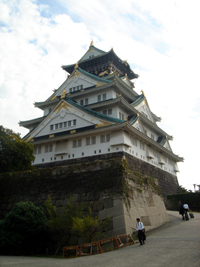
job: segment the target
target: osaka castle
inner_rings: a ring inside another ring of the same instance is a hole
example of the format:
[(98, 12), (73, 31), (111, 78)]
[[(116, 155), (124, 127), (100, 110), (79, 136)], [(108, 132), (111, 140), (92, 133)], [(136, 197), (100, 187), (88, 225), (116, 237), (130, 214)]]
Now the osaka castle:
[(20, 121), (19, 125), (27, 128), (30, 132), (22, 139), (33, 144), (35, 158), (33, 165), (40, 167), (44, 166), (65, 165), (72, 160), (91, 157), (100, 158), (104, 155), (122, 152), (149, 164), (164, 171), (176, 176), (178, 169), (177, 162), (183, 161), (183, 158), (173, 153), (170, 142), (174, 138), (156, 124), (162, 119), (154, 114), (151, 110), (146, 97), (143, 91), (139, 94), (135, 91), (134, 80), (139, 77), (131, 68), (127, 61), (120, 59), (116, 54), (113, 49), (107, 52), (101, 50), (94, 46), (92, 41), (86, 53), (76, 63), (69, 65), (63, 65), (62, 69), (68, 73), (67, 79), (44, 101), (35, 103), (35, 107), (42, 110), (44, 116), (26, 121)]

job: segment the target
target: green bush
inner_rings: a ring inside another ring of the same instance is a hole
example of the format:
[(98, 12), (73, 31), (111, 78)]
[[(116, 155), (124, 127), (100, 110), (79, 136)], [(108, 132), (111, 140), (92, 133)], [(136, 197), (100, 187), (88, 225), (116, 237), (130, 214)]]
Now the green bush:
[(45, 217), (42, 209), (38, 207), (34, 206), (33, 202), (25, 202), (21, 201), (15, 205), (12, 211), (5, 216), (4, 220), (0, 221), (0, 246), (1, 254), (24, 255), (28, 255), (42, 252), (45, 248), (45, 244), (47, 240), (48, 232), (45, 223)]

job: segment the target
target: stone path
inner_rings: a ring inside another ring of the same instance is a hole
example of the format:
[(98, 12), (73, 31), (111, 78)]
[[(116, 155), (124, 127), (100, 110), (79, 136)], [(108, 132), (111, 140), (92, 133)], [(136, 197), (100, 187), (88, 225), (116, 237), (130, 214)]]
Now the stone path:
[(200, 265), (200, 213), (195, 213), (195, 218), (188, 221), (182, 221), (180, 215), (176, 212), (168, 211), (171, 221), (164, 225), (147, 233), (147, 240), (145, 245), (141, 246), (138, 243), (121, 249), (105, 253), (99, 255), (89, 256), (71, 259), (60, 259), (28, 257), (0, 256), (0, 267), (58, 267), (84, 267), (88, 266), (103, 267), (109, 267), (113, 266), (120, 267), (177, 267), (192, 266), (199, 267)]

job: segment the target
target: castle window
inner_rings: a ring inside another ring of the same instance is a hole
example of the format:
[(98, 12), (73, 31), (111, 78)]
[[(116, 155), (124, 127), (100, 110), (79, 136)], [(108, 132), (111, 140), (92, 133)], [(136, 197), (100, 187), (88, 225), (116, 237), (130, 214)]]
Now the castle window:
[(53, 130), (54, 126), (55, 125), (50, 125), (50, 130)]
[(59, 123), (59, 128), (62, 128), (62, 123)]
[(42, 162), (44, 162), (44, 159), (42, 159)]
[(101, 95), (98, 95), (97, 100), (99, 103), (101, 100)]
[(106, 94), (103, 94), (103, 100), (106, 100)]
[(154, 141), (154, 136), (155, 135), (151, 134), (151, 137)]
[(37, 154), (37, 147), (35, 147), (34, 150), (34, 154)]
[(58, 129), (58, 124), (55, 124), (55, 129)]
[(82, 152), (82, 156), (84, 156), (84, 152)]
[(79, 90), (79, 86), (77, 86), (77, 90)]
[(86, 138), (86, 146), (90, 145), (90, 138)]
[(63, 156), (61, 156), (61, 159), (63, 159)]
[(70, 158), (70, 155), (68, 155), (68, 158)]
[(121, 112), (119, 112), (119, 119), (121, 119)]
[(48, 153), (48, 145), (46, 145), (45, 148), (45, 153)]
[(89, 98), (85, 99), (85, 105), (88, 105), (88, 99)]
[(80, 100), (80, 105), (84, 105), (84, 101), (82, 100)]
[(69, 90), (70, 94), (72, 92), (72, 88), (70, 88)]
[(64, 127), (67, 127), (67, 122), (64, 122)]
[(96, 136), (93, 136), (91, 141), (92, 145), (95, 144), (96, 144)]
[(101, 135), (100, 138), (100, 142), (103, 143), (105, 142), (105, 135)]
[(56, 160), (56, 157), (54, 157), (54, 160)]
[(77, 87), (73, 87), (73, 92), (75, 92), (76, 88)]
[(106, 134), (106, 142), (109, 142), (110, 140), (110, 134)]
[(122, 120), (124, 120), (124, 114), (122, 114)]
[(111, 115), (112, 113), (112, 109), (108, 109), (108, 115)]
[(96, 154), (96, 150), (95, 149), (94, 154)]
[(101, 150), (99, 150), (99, 153), (101, 153)]
[(110, 152), (110, 148), (108, 148), (108, 152)]
[(77, 140), (73, 140), (73, 148), (76, 148), (77, 146)]
[(82, 139), (79, 139), (78, 142), (78, 147), (81, 147), (82, 145)]
[(49, 148), (49, 152), (52, 152), (53, 150), (53, 145), (50, 145)]
[(80, 89), (83, 89), (83, 85), (80, 85)]
[(73, 124), (75, 127), (76, 123), (76, 120), (73, 120)]
[(107, 110), (103, 110), (103, 114), (106, 115), (107, 115)]
[(41, 154), (41, 147), (38, 147), (38, 154)]
[(71, 124), (71, 121), (68, 121), (68, 125), (70, 128)]

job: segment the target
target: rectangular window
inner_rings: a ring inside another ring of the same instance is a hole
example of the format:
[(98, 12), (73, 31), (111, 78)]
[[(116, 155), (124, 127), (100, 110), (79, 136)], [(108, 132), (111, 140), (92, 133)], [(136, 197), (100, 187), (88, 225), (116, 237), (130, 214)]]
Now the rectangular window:
[(80, 100), (80, 105), (84, 105), (84, 101), (82, 100)]
[(50, 125), (50, 130), (53, 130), (54, 126), (55, 125)]
[(81, 147), (82, 145), (82, 139), (79, 139), (78, 142), (78, 147)]
[(154, 136), (155, 135), (151, 134), (151, 137), (154, 141)]
[(119, 119), (121, 119), (121, 112), (119, 112)]
[(49, 108), (49, 114), (51, 112), (52, 108)]
[(68, 127), (72, 126), (71, 125), (71, 121), (68, 121)]
[(49, 145), (45, 146), (45, 153), (48, 153), (48, 146)]
[(91, 141), (92, 145), (95, 144), (96, 144), (96, 136), (93, 136)]
[(77, 90), (79, 90), (79, 86), (77, 86)]
[(41, 147), (38, 147), (38, 154), (41, 154)]
[(101, 95), (98, 95), (97, 100), (99, 103), (101, 100)]
[(122, 120), (124, 120), (124, 114), (122, 114)]
[(85, 105), (88, 105), (88, 99), (89, 98), (85, 99)]
[(83, 89), (83, 85), (80, 85), (80, 89)]
[(37, 147), (35, 147), (34, 150), (34, 154), (37, 154)]
[(76, 120), (77, 119), (73, 120), (73, 124), (75, 127), (76, 123)]
[(103, 100), (106, 100), (106, 94), (103, 94)]
[(112, 115), (112, 109), (108, 109), (108, 115)]
[(90, 145), (90, 138), (86, 138), (86, 146)]
[(67, 122), (64, 122), (64, 128), (67, 127)]
[(106, 134), (106, 142), (109, 142), (110, 140), (110, 134)]
[(49, 152), (52, 152), (53, 150), (53, 145), (50, 145), (49, 148)]
[(76, 88), (74, 87), (73, 87), (73, 91), (74, 93)]
[(72, 88), (70, 88), (69, 90), (70, 94), (72, 92)]
[(107, 115), (107, 110), (103, 110), (103, 114), (106, 115)]
[(100, 137), (100, 141), (101, 143), (105, 143), (105, 135), (101, 135)]
[(59, 128), (62, 128), (62, 123), (59, 123)]
[(58, 124), (55, 124), (55, 129), (58, 129)]
[(76, 148), (77, 146), (77, 140), (73, 140), (73, 148)]

